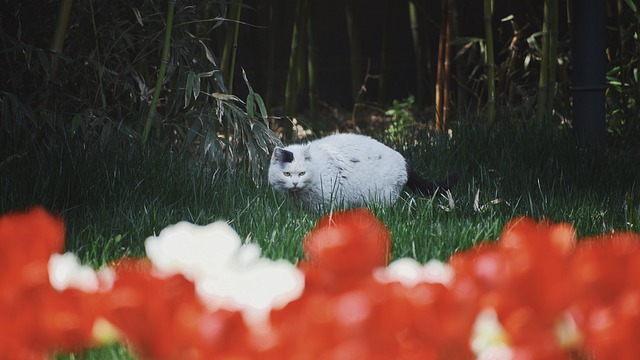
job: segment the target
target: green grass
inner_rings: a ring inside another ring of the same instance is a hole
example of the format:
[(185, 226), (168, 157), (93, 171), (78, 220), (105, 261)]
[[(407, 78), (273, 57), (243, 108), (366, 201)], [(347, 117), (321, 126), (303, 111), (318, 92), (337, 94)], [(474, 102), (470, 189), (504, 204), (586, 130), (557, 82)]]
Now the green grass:
[[(451, 192), (455, 205), (452, 209), (448, 199), (440, 194), (425, 198), (407, 193), (393, 206), (372, 206), (373, 212), (388, 226), (394, 239), (393, 258), (412, 257), (422, 262), (435, 258), (444, 260), (454, 253), (485, 239), (496, 239), (505, 223), (514, 216), (525, 215), (572, 223), (581, 237), (619, 230), (638, 230), (625, 207), (625, 194), (630, 194), (637, 208), (640, 198), (640, 144), (610, 139), (607, 144), (591, 149), (578, 149), (570, 132), (564, 129), (542, 127), (514, 117), (491, 128), (469, 122), (453, 130), (453, 138), (423, 133), (406, 140), (399, 148), (423, 175), (434, 178), (442, 177), (451, 171), (459, 171), (462, 180)], [(241, 171), (218, 168), (202, 160), (169, 154), (164, 149), (140, 147), (123, 142), (95, 149), (59, 140), (48, 147), (28, 143), (19, 150), (13, 149), (0, 165), (0, 213), (40, 204), (64, 217), (67, 227), (67, 249), (77, 253), (84, 262), (99, 266), (121, 256), (144, 256), (144, 239), (171, 224), (184, 220), (200, 224), (206, 224), (221, 219), (228, 220), (241, 236), (259, 244), (266, 256), (296, 261), (302, 257), (301, 241), (320, 216), (292, 205), (269, 187), (265, 178), (254, 181)], [(109, 348), (97, 354), (91, 353), (82, 358), (113, 358), (114, 348)], [(486, 205), (481, 212), (473, 208), (477, 192), (480, 205)]]
[[(98, 266), (114, 258), (144, 255), (143, 240), (169, 225), (184, 220), (203, 225), (221, 219), (228, 220), (240, 235), (260, 244), (267, 256), (294, 261), (301, 257), (300, 239), (313, 227), (319, 215), (292, 205), (269, 187), (265, 178), (254, 181), (240, 170), (223, 169), (205, 161), (172, 154), (158, 148), (143, 148), (123, 142), (94, 149), (62, 141), (47, 147), (31, 144), (0, 165), (1, 213), (40, 204), (64, 217), (68, 230), (67, 247), (78, 254), (84, 261)], [(398, 147), (425, 177), (441, 178), (451, 171), (459, 172), (462, 180), (451, 192), (456, 207), (450, 209), (449, 201), (442, 193), (424, 199), (408, 192), (393, 206), (372, 206), (373, 210), (390, 229), (394, 237), (394, 257), (411, 256), (423, 261), (433, 257), (445, 259), (453, 253), (484, 239), (495, 239), (506, 221), (515, 216), (526, 215), (573, 223), (581, 236), (631, 228), (624, 201), (627, 192), (638, 202), (640, 198), (637, 182), (639, 177), (640, 146), (613, 142), (600, 148), (586, 150), (577, 148), (570, 133), (565, 130), (544, 128), (522, 120), (517, 124), (512, 120), (492, 128), (469, 123), (456, 129), (452, 138), (425, 133), (414, 136), (423, 142), (408, 141)], [(477, 193), (480, 206), (485, 205), (483, 211), (473, 210)]]

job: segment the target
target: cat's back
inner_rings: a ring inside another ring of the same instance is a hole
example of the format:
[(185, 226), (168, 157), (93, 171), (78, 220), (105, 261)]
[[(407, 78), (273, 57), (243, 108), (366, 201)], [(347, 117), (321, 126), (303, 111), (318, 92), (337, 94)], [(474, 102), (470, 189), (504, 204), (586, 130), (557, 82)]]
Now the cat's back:
[(331, 135), (315, 141), (310, 144), (311, 156), (317, 166), (322, 167), (328, 176), (336, 176), (337, 172), (341, 177), (350, 174), (349, 178), (345, 178), (346, 181), (355, 181), (360, 187), (368, 182), (378, 187), (381, 182), (388, 181), (391, 175), (398, 174), (402, 177), (406, 177), (406, 163), (404, 157), (398, 152), (370, 137), (364, 135), (344, 133)]
[(357, 134), (344, 133), (331, 135), (317, 140), (311, 143), (311, 149), (318, 153), (324, 153), (329, 156), (336, 157), (349, 157), (352, 161), (381, 160), (388, 159), (397, 161), (404, 159), (401, 154), (376, 140), (368, 136)]

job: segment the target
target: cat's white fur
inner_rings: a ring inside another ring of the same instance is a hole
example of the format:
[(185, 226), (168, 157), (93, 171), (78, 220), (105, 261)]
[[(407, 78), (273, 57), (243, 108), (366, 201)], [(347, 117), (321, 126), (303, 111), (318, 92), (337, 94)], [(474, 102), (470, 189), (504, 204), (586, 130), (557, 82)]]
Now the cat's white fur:
[(354, 134), (335, 134), (304, 144), (291, 145), (284, 148), (276, 148), (272, 155), (268, 176), (269, 183), (278, 191), (289, 195), (293, 198), (314, 208), (319, 209), (323, 206), (346, 207), (366, 205), (371, 201), (391, 203), (396, 201), (408, 179), (407, 165), (405, 159), (400, 153), (367, 136)]

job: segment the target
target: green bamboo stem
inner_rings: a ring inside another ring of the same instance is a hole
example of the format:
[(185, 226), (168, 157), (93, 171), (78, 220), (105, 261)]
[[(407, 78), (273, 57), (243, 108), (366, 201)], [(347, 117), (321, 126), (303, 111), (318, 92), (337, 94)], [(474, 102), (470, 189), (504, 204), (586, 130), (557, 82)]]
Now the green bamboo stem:
[(233, 94), (233, 88), (235, 69), (235, 65), (237, 53), (237, 47), (242, 9), (243, 0), (233, 3), (231, 11), (231, 17), (233, 20), (233, 31), (228, 31), (227, 34), (224, 47), (221, 65), (221, 70), (225, 78), (226, 76), (226, 84), (229, 94)]
[(442, 121), (439, 125), (441, 126), (436, 130), (444, 131), (450, 114), (450, 98), (449, 100), (450, 92), (451, 66), (452, 52), (451, 40), (452, 32), (451, 16), (452, 16), (450, 7), (451, 3), (447, 1), (447, 4), (445, 34), (445, 48), (443, 68), (444, 72), (443, 75), (443, 101), (442, 105), (443, 113)]
[(424, 105), (425, 91), (425, 78), (424, 59), (421, 35), (419, 16), (417, 7), (414, 0), (409, 0), (409, 10), (410, 22), (416, 66), (416, 76), (417, 80), (416, 87), (416, 106), (421, 109)]
[(165, 31), (165, 35), (160, 66), (153, 95), (143, 133), (142, 142), (143, 144), (147, 142), (154, 120), (156, 116), (157, 106), (163, 84), (166, 71), (169, 61), (171, 37), (175, 5), (175, 0), (168, 0), (167, 3), (168, 6), (167, 11), (167, 22)]
[(438, 45), (438, 50), (436, 71), (435, 94), (435, 125), (437, 130), (440, 130), (444, 128), (445, 116), (445, 96), (446, 88), (445, 84), (446, 80), (445, 67), (444, 69), (446, 55), (447, 39), (446, 29), (447, 25), (447, 4), (444, 0), (441, 4), (441, 12), (440, 17), (441, 21)]
[(57, 71), (59, 54), (61, 54), (63, 50), (64, 41), (67, 31), (73, 3), (73, 0), (61, 0), (56, 25), (50, 46), (51, 54), (51, 67), (49, 79), (55, 79)]
[(308, 2), (307, 7), (307, 12), (310, 16), (307, 16), (307, 64), (309, 95), (309, 104), (311, 119), (315, 121), (317, 119), (319, 99), (319, 85), (317, 80), (318, 74), (318, 65), (317, 67), (318, 57), (315, 38), (316, 34), (316, 26), (315, 17), (310, 14), (314, 14), (312, 7), (313, 5), (313, 0), (305, 0)]
[(265, 92), (265, 101), (267, 108), (270, 108), (273, 102), (276, 77), (275, 75), (276, 57), (277, 52), (276, 47), (279, 42), (276, 42), (281, 31), (279, 31), (282, 23), (281, 16), (282, 9), (280, 5), (283, 2), (275, 0), (270, 2), (268, 33), (268, 40), (266, 68), (266, 82), (267, 84)]
[(493, 124), (495, 120), (496, 109), (495, 96), (495, 73), (494, 50), (492, 22), (493, 12), (493, 0), (484, 0), (484, 8), (485, 42), (486, 47), (485, 50), (485, 63), (487, 70), (487, 96), (486, 113), (487, 121), (491, 124)]
[(539, 123), (546, 119), (548, 76), (549, 58), (549, 16), (548, 12), (549, 12), (548, 0), (544, 0), (544, 11), (542, 33), (541, 59), (538, 86), (536, 118)]
[(350, 52), (351, 77), (353, 101), (356, 102), (358, 97), (363, 80), (364, 80), (363, 59), (361, 47), (360, 36), (357, 19), (358, 19), (358, 11), (354, 0), (346, 0), (346, 9), (347, 29), (349, 42)]
[(544, 16), (542, 32), (542, 49), (537, 104), (536, 118), (538, 122), (547, 121), (551, 119), (553, 109), (554, 89), (555, 91), (556, 62), (555, 60), (557, 52), (557, 9), (558, 7), (557, 0), (545, 0), (544, 5)]
[(292, 35), (289, 62), (289, 70), (287, 76), (287, 80), (285, 88), (285, 113), (292, 115), (295, 113), (297, 105), (297, 95), (299, 92), (299, 68), (301, 65), (301, 48), (300, 43), (304, 32), (304, 28), (302, 25), (302, 15), (304, 12), (303, 6), (305, 5), (303, 1), (298, 1), (296, 4), (296, 20), (294, 21)]
[[(462, 114), (469, 105), (469, 99), (468, 90), (470, 86), (468, 82), (469, 80), (467, 76), (465, 64), (464, 60), (456, 57), (455, 66), (455, 78), (458, 85), (456, 88), (456, 95), (455, 102), (458, 114)], [(451, 22), (451, 39), (455, 39), (460, 33), (460, 29), (458, 9), (456, 0), (448, 0), (449, 19)], [(462, 45), (452, 46), (456, 53), (461, 49)], [(465, 52), (464, 59), (467, 56)]]
[(297, 86), (296, 85), (295, 101), (297, 106), (303, 94), (303, 91), (307, 85), (308, 81), (308, 30), (307, 23), (309, 18), (308, 7), (309, 0), (299, 0), (302, 6), (300, 16), (299, 14), (300, 22), (300, 30), (298, 34), (298, 51), (296, 63), (296, 69), (295, 73)]
[(392, 12), (393, 7), (391, 2), (395, 0), (386, 0), (385, 2), (386, 14), (382, 32), (380, 70), (378, 85), (378, 100), (381, 104), (387, 101), (388, 83), (390, 77), (389, 70), (389, 57), (391, 36)]
[(551, 120), (553, 115), (554, 102), (556, 89), (557, 57), (558, 29), (558, 0), (547, 0), (549, 4), (549, 29), (548, 64), (548, 72), (547, 97), (545, 113), (546, 120)]

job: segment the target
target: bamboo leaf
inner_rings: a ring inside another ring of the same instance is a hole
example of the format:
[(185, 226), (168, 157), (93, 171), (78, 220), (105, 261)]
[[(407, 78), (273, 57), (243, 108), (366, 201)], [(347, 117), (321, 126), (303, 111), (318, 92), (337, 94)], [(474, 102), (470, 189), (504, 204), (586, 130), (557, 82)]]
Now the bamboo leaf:
[(265, 122), (266, 123), (268, 116), (267, 110), (263, 99), (258, 93), (254, 93), (255, 97), (255, 101), (258, 107), (260, 112), (260, 116)]
[(189, 75), (192, 79), (193, 83), (192, 92), (194, 100), (198, 100), (197, 99), (200, 93), (200, 77), (197, 76), (194, 72), (190, 72)]
[(254, 93), (250, 91), (247, 97), (246, 104), (246, 108), (247, 116), (251, 119), (254, 117), (255, 113), (255, 93)]
[(634, 13), (637, 13), (637, 7), (633, 0), (625, 0), (625, 2), (631, 9)]
[(132, 10), (133, 11), (137, 21), (141, 26), (144, 26), (143, 22), (142, 17), (139, 10), (138, 9), (134, 7)]
[(208, 61), (212, 64), (217, 67), (217, 65), (215, 61), (215, 56), (214, 58), (213, 54), (207, 45), (201, 40), (199, 40), (199, 42), (202, 46), (205, 52), (205, 55)]
[(186, 108), (188, 105), (190, 101), (191, 95), (190, 97), (193, 87), (194, 87), (193, 80), (195, 76), (195, 74), (191, 71), (189, 71), (187, 77), (185, 86), (184, 97), (184, 107)]
[(76, 134), (75, 133), (80, 126), (82, 122), (82, 118), (81, 114), (76, 114), (72, 117), (72, 121), (70, 130), (72, 134)]
[(230, 100), (235, 101), (242, 103), (244, 103), (241, 99), (234, 95), (216, 92), (210, 94), (207, 94), (217, 100), (228, 101)]
[(242, 69), (241, 67), (242, 73), (242, 75), (245, 82), (247, 86), (250, 93), (253, 93), (254, 91), (251, 86), (249, 82), (247, 77), (246, 72), (243, 67)]

